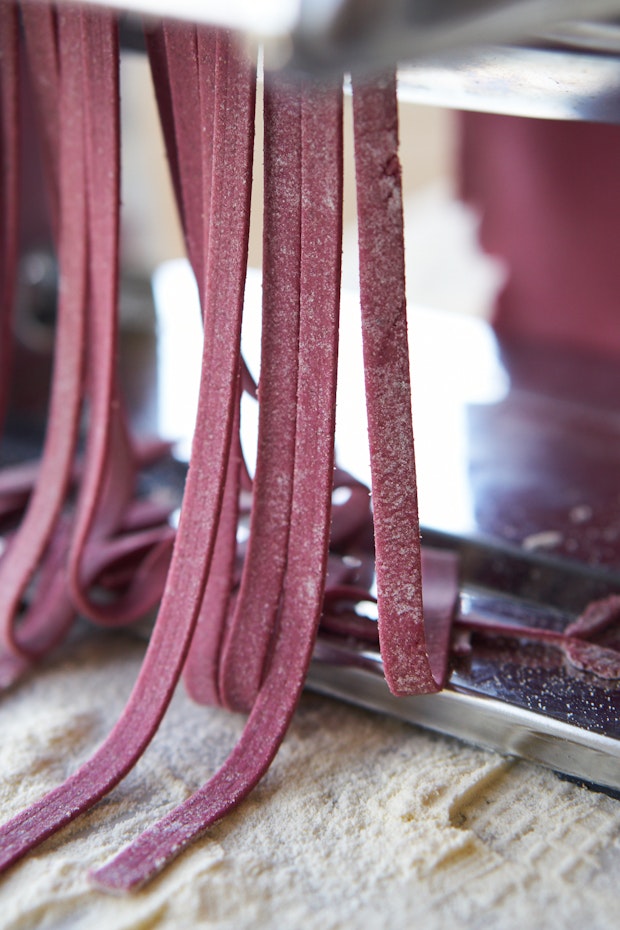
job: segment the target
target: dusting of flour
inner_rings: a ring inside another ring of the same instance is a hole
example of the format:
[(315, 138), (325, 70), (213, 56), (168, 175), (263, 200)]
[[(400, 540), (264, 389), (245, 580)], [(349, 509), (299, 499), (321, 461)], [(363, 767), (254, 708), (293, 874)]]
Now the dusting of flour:
[[(317, 696), (305, 695), (285, 742), (266, 778), (239, 810), (210, 830), (147, 889), (130, 898), (112, 898), (89, 888), (86, 870), (100, 865), (154, 821), (189, 795), (225, 758), (242, 730), (243, 717), (193, 705), (180, 688), (159, 734), (133, 773), (92, 811), (48, 841), (0, 880), (0, 930), (111, 928), (121, 930), (191, 927), (225, 930), (302, 927), (306, 930), (341, 928), (503, 928), (611, 928), (617, 925), (616, 891), (620, 877), (620, 803), (564, 782), (539, 767), (513, 762)], [(96, 634), (73, 644), (0, 705), (0, 810), (4, 819), (60, 782), (101, 742), (120, 712), (139, 668), (143, 644), (123, 634)]]

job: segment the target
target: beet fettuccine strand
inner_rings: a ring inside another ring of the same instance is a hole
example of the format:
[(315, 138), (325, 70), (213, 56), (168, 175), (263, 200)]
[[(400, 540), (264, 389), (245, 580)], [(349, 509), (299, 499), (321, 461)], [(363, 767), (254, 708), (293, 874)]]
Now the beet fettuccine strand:
[(213, 29), (188, 24), (163, 22), (146, 30), (146, 38), (163, 133), (189, 260), (200, 288), (204, 285), (209, 230), (208, 213), (210, 206), (211, 193), (215, 63), (217, 32)]
[(242, 454), (239, 436), (240, 412), (238, 404), (233, 429), (233, 440), (229, 454), (225, 486), (222, 501), (216, 542), (200, 611), (183, 672), (183, 680), (189, 696), (198, 703), (209, 705), (221, 705), (219, 685), (220, 656), (230, 612), (237, 552), (237, 535), (239, 512), (240, 479), (242, 464)]
[[(140, 675), (121, 718), (101, 748), (68, 781), (0, 828), (0, 867), (5, 868), (101, 798), (131, 769), (154, 735), (178, 680), (196, 620), (211, 559), (224, 484), (238, 388), (240, 328), (246, 260), (253, 125), (255, 77), (251, 66), (237, 56), (228, 36), (221, 34), (218, 39), (218, 72), (220, 105), (228, 110), (226, 143), (216, 147), (222, 158), (229, 159), (230, 194), (220, 206), (228, 213), (217, 218), (220, 239), (225, 239), (231, 227), (245, 229), (233, 250), (220, 245), (209, 282), (220, 299), (209, 309), (217, 317), (218, 345), (218, 366), (211, 366), (213, 348), (205, 340), (203, 373), (194, 443), (195, 453), (188, 475), (172, 561), (159, 613)], [(80, 57), (80, 37), (75, 44)]]
[[(250, 792), (269, 766), (285, 734), (302, 689), (312, 651), (322, 605), (328, 545), (333, 473), (333, 448), (340, 268), (342, 188), (341, 159), (341, 87), (313, 90), (299, 99), (301, 123), (301, 184), (297, 192), (306, 206), (300, 232), (299, 317), (299, 372), (295, 412), (294, 472), (290, 529), (280, 615), (270, 661), (240, 741), (225, 764), (205, 786), (117, 857), (114, 861), (93, 875), (98, 885), (110, 889), (132, 889), (140, 886), (197, 836), (234, 807)], [(275, 107), (269, 118), (276, 120), (280, 114)], [(284, 88), (285, 99), (291, 97), (291, 89)]]
[(18, 207), (20, 140), (19, 117), (19, 29), (16, 3), (4, 1), (0, 6), (0, 433), (4, 424), (7, 409), (12, 363), (12, 328), (18, 248)]
[(265, 119), (265, 189), (263, 307), (259, 396), (258, 444), (248, 547), (235, 611), (223, 650), (220, 677), (220, 691), (224, 705), (236, 710), (250, 710), (260, 685), (279, 606), (286, 563), (292, 502), (299, 344), (299, 318), (301, 243), (301, 98), (294, 84), (268, 79), (264, 93)]
[(87, 228), (83, 144), (83, 91), (79, 15), (71, 9), (62, 9), (58, 18), (60, 41), (60, 112), (63, 128), (60, 138), (60, 172), (59, 249), (60, 283), (54, 365), (48, 422), (43, 453), (35, 487), (23, 520), (0, 564), (0, 627), (5, 644), (11, 650), (28, 652), (28, 644), (15, 629), (15, 620), (22, 596), (49, 544), (62, 509), (71, 476), (82, 404), (83, 368), (86, 332), (85, 313), (87, 278)]
[[(215, 113), (215, 78), (217, 33), (214, 29), (164, 23), (146, 30), (146, 38), (151, 70), (179, 214), (181, 218), (188, 257), (197, 281), (204, 322), (211, 332), (204, 338), (213, 338), (212, 315), (208, 315), (208, 299), (218, 299), (216, 294), (209, 295), (206, 273), (209, 250), (212, 185), (213, 138)], [(185, 668), (185, 682), (191, 696), (202, 703), (219, 704), (219, 691), (217, 680), (219, 655), (228, 608), (236, 548), (236, 533), (238, 486), (239, 481), (237, 455), (233, 447), (230, 456), (213, 559), (195, 632)], [(238, 420), (233, 429), (233, 438), (238, 432)], [(219, 139), (227, 130), (221, 124)], [(221, 186), (215, 196), (222, 196), (224, 191)], [(238, 438), (233, 440), (233, 446), (238, 448)]]
[[(125, 625), (143, 616), (160, 599), (162, 575), (136, 572), (123, 595), (104, 605), (96, 602), (89, 596), (88, 584), (92, 579), (86, 568), (88, 549), (103, 543), (118, 532), (134, 494), (137, 471), (137, 460), (126, 424), (119, 391), (117, 364), (120, 168), (119, 97), (119, 54), (116, 17), (108, 12), (81, 11), (84, 82), (89, 100), (85, 123), (88, 204), (90, 295), (88, 306), (88, 357), (86, 391), (89, 402), (89, 424), (85, 461), (78, 492), (77, 512), (69, 556), (68, 575), (73, 603), (81, 613), (99, 623), (109, 626)], [(169, 540), (169, 529), (164, 523), (161, 528), (162, 541)]]
[[(216, 116), (214, 90), (217, 32), (210, 28), (163, 24), (147, 31), (147, 43), (154, 83), (179, 212), (182, 220), (188, 256), (198, 284), (205, 328), (205, 339), (216, 347), (219, 336), (213, 326), (214, 318), (209, 312), (209, 301), (218, 300), (217, 292), (207, 283), (206, 271), (210, 247), (212, 213), (219, 216), (217, 204), (212, 204), (212, 196), (221, 200), (227, 196), (225, 176), (212, 170), (214, 154), (212, 143)], [(236, 526), (238, 511), (239, 468), (245, 474), (238, 437), (231, 453), (215, 551), (196, 631), (186, 665), (185, 679), (188, 690), (194, 699), (207, 704), (220, 703), (219, 674), (219, 656), (228, 619), (236, 549)], [(230, 229), (228, 233), (228, 248), (240, 236), (243, 243), (243, 231)], [(220, 123), (218, 139), (224, 139), (226, 112), (219, 112)], [(242, 359), (242, 382), (248, 382), (249, 374)], [(218, 364), (216, 352), (210, 364)], [(238, 423), (232, 433), (238, 434)]]
[[(0, 326), (0, 434), (4, 423), (8, 402), (12, 369), (13, 341), (12, 323), (18, 256), (19, 224), (19, 160), (21, 144), (20, 63), (22, 57), (40, 62), (37, 69), (29, 69), (30, 85), (34, 90), (37, 114), (45, 139), (44, 143), (47, 186), (53, 193), (50, 199), (50, 211), (56, 222), (58, 211), (58, 136), (54, 132), (58, 122), (58, 86), (59, 72), (56, 44), (55, 13), (52, 7), (28, 3), (25, 11), (10, 1), (0, 5)], [(39, 462), (4, 467), (0, 475), (0, 518), (17, 516), (25, 509), (40, 470)], [(19, 50), (19, 17), (20, 13), (29, 53), (23, 57), (23, 49)], [(46, 109), (41, 97), (53, 90), (55, 94)], [(11, 658), (18, 660), (14, 650)]]
[(25, 2), (20, 4), (20, 12), (27, 52), (28, 73), (36, 107), (36, 115), (41, 147), (47, 200), (54, 240), (58, 242), (59, 235), (60, 171), (59, 165), (61, 116), (59, 107), (60, 91), (60, 67), (58, 43), (58, 28), (56, 7), (53, 3)]
[[(234, 95), (235, 69), (225, 67), (225, 55), (239, 55), (232, 45), (227, 46), (222, 36), (218, 37), (216, 65), (217, 87), (214, 103), (211, 82), (213, 33), (206, 30), (199, 32), (199, 71), (201, 75), (201, 103), (204, 110), (214, 109), (212, 161), (212, 183), (203, 185), (205, 226), (203, 241), (208, 243), (206, 274), (199, 282), (199, 291), (202, 295), (205, 345), (211, 346), (211, 354), (205, 362), (204, 377), (208, 377), (209, 368), (217, 368), (220, 363), (221, 341), (224, 334), (218, 324), (219, 305), (228, 298), (220, 283), (220, 268), (233, 258), (245, 273), (247, 260), (250, 183), (253, 148), (253, 131), (244, 139), (230, 123), (230, 118), (222, 102)], [(190, 694), (205, 703), (220, 704), (219, 675), (219, 657), (227, 623), (236, 553), (236, 530), (241, 454), (239, 433), (241, 384), (239, 380), (235, 405), (234, 420), (214, 552), (185, 672)], [(234, 198), (241, 197), (244, 183), (248, 210), (245, 215), (234, 210)], [(244, 277), (236, 282), (236, 300), (243, 300)], [(230, 173), (240, 169), (236, 189), (230, 187)], [(237, 66), (244, 68), (241, 56)], [(255, 89), (251, 107), (255, 106)], [(202, 467), (209, 467), (206, 458)]]
[(84, 131), (89, 241), (89, 297), (87, 309), (87, 373), (85, 391), (88, 398), (89, 418), (85, 462), (80, 483), (70, 571), (74, 595), (81, 610), (88, 613), (88, 605), (81, 586), (79, 558), (93, 529), (103, 536), (117, 527), (133, 491), (133, 472), (128, 439), (119, 409), (117, 374), (120, 167), (118, 42), (116, 18), (108, 12), (80, 11), (84, 90), (89, 103), (85, 113)]
[(427, 650), (422, 601), (421, 556), (411, 406), (404, 267), (404, 248), (401, 179), (398, 157), (398, 128), (395, 74), (384, 74), (371, 80), (353, 77), (353, 103), (358, 212), (362, 329), (375, 536), (375, 548), (381, 652), (386, 680), (393, 693), (402, 695), (437, 691), (443, 683), (434, 677)]

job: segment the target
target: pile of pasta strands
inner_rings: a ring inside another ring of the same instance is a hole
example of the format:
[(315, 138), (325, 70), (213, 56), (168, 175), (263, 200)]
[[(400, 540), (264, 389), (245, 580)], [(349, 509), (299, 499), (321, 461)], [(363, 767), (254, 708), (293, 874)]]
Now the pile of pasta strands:
[[(146, 42), (187, 253), (198, 284), (204, 328), (201, 386), (193, 447), (177, 530), (171, 528), (165, 508), (136, 494), (140, 470), (168, 453), (164, 442), (135, 441), (128, 426), (117, 374), (119, 230), (119, 50), (116, 18), (106, 11), (0, 0), (1, 233), (0, 246), (0, 414), (5, 417), (9, 387), (19, 219), (20, 69), (27, 67), (35, 103), (60, 280), (48, 422), (40, 461), (5, 468), (0, 475), (0, 513), (7, 543), (0, 565), (1, 682), (6, 688), (62, 641), (78, 615), (105, 626), (128, 625), (160, 605), (141, 671), (122, 716), (102, 746), (66, 782), (0, 828), (0, 868), (5, 869), (104, 796), (127, 774), (153, 738), (181, 675), (193, 699), (247, 713), (247, 722), (232, 755), (202, 788), (92, 876), (98, 887), (115, 890), (134, 890), (248, 795), (268, 768), (285, 734), (301, 693), (320, 622), (345, 632), (364, 631), (363, 618), (338, 607), (368, 599), (375, 569), (378, 589), (378, 631), (386, 679), (395, 695), (436, 691), (445, 677), (455, 581), (453, 559), (434, 557), (425, 568), (425, 618), (411, 414), (395, 75), (352, 77), (365, 379), (372, 475), (372, 514), (368, 489), (333, 466), (342, 214), (342, 78), (320, 81), (267, 73), (264, 87), (265, 189), (262, 335), (260, 383), (256, 388), (239, 354), (247, 259), (257, 70), (227, 32), (179, 23), (148, 24)], [(241, 392), (258, 396), (258, 460), (251, 480), (242, 457), (239, 433)], [(346, 558), (374, 522), (374, 565)], [(251, 502), (249, 539), (242, 549), (236, 540), (242, 491)], [(332, 509), (333, 488), (347, 488), (348, 502)], [(79, 427), (86, 410), (88, 424), (83, 450)]]

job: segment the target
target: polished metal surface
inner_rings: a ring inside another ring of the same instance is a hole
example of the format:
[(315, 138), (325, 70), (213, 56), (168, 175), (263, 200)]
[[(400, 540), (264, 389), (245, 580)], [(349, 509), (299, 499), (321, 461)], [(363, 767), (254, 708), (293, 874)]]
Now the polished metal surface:
[(482, 694), (473, 694), (450, 689), (436, 695), (396, 698), (390, 693), (382, 676), (379, 656), (365, 651), (363, 665), (350, 647), (319, 644), (308, 678), (308, 687), (319, 692), (452, 736), (482, 747), (542, 764), (556, 771), (598, 787), (614, 791), (620, 791), (620, 739), (592, 730)]
[(493, 44), (532, 43), (551, 33), (557, 41), (565, 29), (575, 32), (575, 22), (603, 23), (620, 13), (618, 0), (447, 0), (441, 3), (430, 3), (426, 0), (387, 0), (381, 3), (362, 0), (307, 0), (300, 3), (299, 18), (291, 34), (291, 59), (300, 66), (313, 70), (329, 68), (375, 67), (397, 62), (412, 62), (424, 57)]
[[(359, 48), (367, 41), (374, 45), (389, 41), (392, 49), (431, 42), (442, 46), (502, 39), (508, 40), (539, 35), (545, 30), (561, 30), (564, 24), (574, 20), (594, 22), (620, 14), (620, 3), (616, 0), (442, 0), (441, 4), (422, 0), (229, 0), (225, 4), (212, 0), (81, 0), (87, 3), (155, 16), (166, 16), (241, 29), (264, 36), (292, 35), (310, 44), (313, 40), (327, 42), (340, 56), (346, 48)], [(331, 54), (330, 49), (323, 49), (323, 56)]]
[[(452, 0), (438, 4), (420, 0), (304, 0), (232, 0), (224, 5), (213, 0), (105, 0), (105, 4), (126, 13), (126, 37), (141, 33), (141, 19), (170, 17), (237, 29), (251, 48), (263, 47), (262, 60), (267, 68), (285, 68), (315, 73), (377, 68), (399, 64), (401, 97), (419, 103), (522, 116), (618, 123), (620, 74), (617, 52), (620, 47), (620, 0)], [(99, 6), (103, 0), (81, 0)]]
[(254, 0), (230, 0), (225, 4), (211, 0), (109, 0), (81, 0), (94, 5), (103, 5), (147, 17), (169, 17), (241, 30), (250, 40), (281, 44), (276, 57), (281, 62), (290, 59), (311, 68), (343, 68), (410, 61), (431, 54), (493, 43), (511, 43), (543, 39), (570, 46), (608, 51), (617, 47), (612, 18), (620, 16), (620, 0), (444, 0), (440, 4), (421, 0)]
[(574, 20), (587, 22), (597, 28), (600, 21), (620, 14), (620, 3), (616, 0), (444, 0), (440, 4), (421, 0), (230, 0), (225, 4), (211, 0), (81, 0), (154, 17), (165, 16), (240, 29), (258, 38), (289, 37), (299, 48), (299, 53), (317, 61), (341, 63), (350, 56), (363, 65), (362, 54), (370, 54), (373, 58), (405, 60), (412, 54), (467, 45), (532, 38), (548, 32), (561, 36), (564, 26)]
[(620, 20), (615, 18), (609, 21), (584, 20), (565, 23), (554, 29), (546, 30), (541, 37), (547, 42), (566, 49), (595, 51), (604, 54), (614, 55), (620, 53)]
[(578, 120), (616, 124), (620, 122), (620, 56), (550, 47), (545, 48), (507, 46), (479, 48), (454, 52), (447, 56), (422, 60), (399, 69), (399, 94), (403, 100), (458, 109), (551, 119)]

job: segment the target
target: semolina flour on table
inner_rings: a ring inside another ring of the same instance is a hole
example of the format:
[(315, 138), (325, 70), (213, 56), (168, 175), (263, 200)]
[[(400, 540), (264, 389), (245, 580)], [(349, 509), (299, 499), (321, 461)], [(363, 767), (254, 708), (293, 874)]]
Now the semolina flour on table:
[[(560, 926), (593, 930), (617, 926), (617, 886), (620, 879), (620, 802), (560, 780), (540, 767), (506, 759), (319, 696), (305, 694), (275, 763), (249, 799), (186, 851), (161, 876), (136, 895), (114, 898), (89, 887), (87, 871), (99, 866), (202, 784), (226, 758), (242, 730), (244, 717), (192, 704), (180, 687), (153, 745), (127, 778), (99, 804), (12, 868), (0, 882), (0, 930), (63, 928), (285, 928), (411, 928), (507, 928)], [(0, 806), (3, 821), (62, 781), (96, 748), (116, 721), (136, 677), (145, 646), (129, 635), (94, 633), (75, 642), (4, 699), (0, 708), (1, 755)]]

